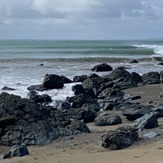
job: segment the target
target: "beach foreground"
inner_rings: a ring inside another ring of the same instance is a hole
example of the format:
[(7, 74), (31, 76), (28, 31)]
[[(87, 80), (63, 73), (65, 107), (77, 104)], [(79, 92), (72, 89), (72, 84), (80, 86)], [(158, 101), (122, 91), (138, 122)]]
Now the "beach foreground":
[[(142, 163), (146, 162), (151, 163), (162, 163), (163, 156), (162, 153), (163, 149), (162, 136), (163, 122), (163, 118), (159, 118), (159, 127), (151, 130), (157, 132), (161, 135), (152, 139), (144, 139), (137, 142), (130, 147), (122, 150), (112, 151), (108, 149), (104, 149), (101, 145), (101, 135), (105, 133), (106, 131), (114, 129), (125, 124), (129, 124), (132, 125), (132, 123), (127, 121), (122, 115), (121, 117), (123, 120), (123, 124), (112, 126), (99, 127), (95, 127), (93, 123), (89, 123), (88, 126), (91, 131), (89, 134), (85, 133), (80, 135), (73, 136), (72, 138), (65, 140), (62, 138), (57, 139), (50, 144), (43, 146), (36, 146), (28, 147), (29, 149), (30, 155), (22, 157), (16, 157), (9, 159), (3, 160), (2, 157), (5, 152), (10, 148), (6, 147), (0, 147), (0, 156), (1, 154), (0, 162), (9, 163), (45, 163), (43, 162), (52, 163), (77, 163), (75, 162), (81, 163), (85, 162), (86, 163), (122, 163), (138, 163), (136, 162)], [(156, 84), (154, 85), (149, 85), (141, 86), (134, 88), (127, 89), (125, 92), (134, 95), (140, 95), (142, 98), (134, 102), (141, 102), (139, 103), (147, 104), (149, 101), (157, 104), (162, 104), (163, 100), (159, 96), (163, 89), (163, 84)]]

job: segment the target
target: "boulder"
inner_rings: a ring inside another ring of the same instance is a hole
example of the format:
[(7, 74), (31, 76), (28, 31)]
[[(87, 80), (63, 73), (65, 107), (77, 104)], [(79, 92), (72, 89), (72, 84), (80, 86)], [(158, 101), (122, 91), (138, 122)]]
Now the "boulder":
[(91, 69), (92, 71), (101, 72), (108, 71), (112, 71), (113, 70), (111, 66), (110, 66), (106, 63), (101, 63), (103, 64), (99, 64), (95, 66)]
[(113, 114), (108, 114), (105, 113), (101, 114), (95, 118), (94, 124), (97, 126), (103, 126), (114, 125), (122, 123), (122, 119), (117, 115)]
[(142, 75), (143, 84), (145, 85), (148, 84), (159, 84), (161, 82), (160, 79), (160, 74), (157, 72), (149, 72)]
[(141, 130), (145, 128), (146, 129), (154, 128), (158, 127), (158, 122), (156, 114), (151, 112), (152, 113), (146, 114), (143, 116), (139, 118), (135, 121), (135, 123), (134, 127), (138, 130), (140, 131)]
[(53, 74), (47, 74), (44, 76), (43, 83), (40, 85), (47, 90), (50, 89), (62, 89), (64, 86), (63, 78), (57, 75)]
[(124, 126), (117, 129), (118, 130), (109, 131), (101, 137), (102, 141), (102, 147), (111, 149), (112, 150), (116, 150), (125, 148), (131, 146), (134, 142), (138, 140), (139, 138), (137, 131), (132, 127), (128, 126)]
[(55, 101), (55, 103), (53, 107), (60, 111), (66, 111), (70, 110), (71, 106), (71, 104), (66, 100), (63, 101), (59, 100), (57, 101)]
[(133, 73), (132, 71), (131, 76), (133, 79), (133, 81), (134, 79), (136, 83), (142, 83), (142, 78), (138, 73), (134, 72)]
[(27, 155), (29, 155), (29, 152), (27, 147), (23, 144), (19, 145), (15, 145), (11, 147), (10, 151), (3, 156), (3, 159), (11, 158), (15, 156), (21, 157)]
[(47, 90), (41, 85), (32, 85), (26, 88), (28, 89), (26, 90), (31, 91), (38, 91), (43, 92), (41, 91)]

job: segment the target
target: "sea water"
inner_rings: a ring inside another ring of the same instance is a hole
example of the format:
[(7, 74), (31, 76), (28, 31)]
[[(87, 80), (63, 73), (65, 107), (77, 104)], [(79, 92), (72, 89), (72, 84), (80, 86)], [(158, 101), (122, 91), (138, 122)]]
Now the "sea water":
[[(63, 75), (71, 79), (77, 75), (88, 75), (92, 73), (91, 69), (94, 65), (105, 62), (114, 68), (121, 66), (125, 66), (129, 72), (136, 72), (142, 75), (143, 74), (150, 71), (156, 71), (160, 72), (162, 70), (162, 66), (160, 66), (151, 58), (156, 56), (163, 57), (163, 41), (157, 40), (135, 40), (127, 41), (123, 40), (119, 41), (107, 41), (91, 40), (87, 41), (81, 40), (0, 40), (0, 89), (5, 86), (17, 89), (14, 91), (7, 91), (10, 93), (19, 95), (23, 97), (27, 97), (27, 88), (28, 86), (41, 83), (45, 74), (52, 74)], [(43, 92), (44, 93), (48, 93), (55, 100), (64, 100), (67, 96), (71, 96), (74, 94), (71, 90), (72, 84), (66, 84), (63, 90), (54, 90)], [(139, 64), (130, 64), (129, 61), (131, 59), (135, 59), (139, 60)], [(99, 73), (99, 75), (103, 75), (103, 73)]]

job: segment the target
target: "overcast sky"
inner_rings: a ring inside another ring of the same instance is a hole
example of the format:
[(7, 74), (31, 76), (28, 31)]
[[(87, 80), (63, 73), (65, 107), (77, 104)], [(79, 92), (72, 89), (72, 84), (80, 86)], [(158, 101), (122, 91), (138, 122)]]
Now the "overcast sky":
[(0, 39), (46, 39), (130, 39), (163, 38), (163, 0), (0, 0)]

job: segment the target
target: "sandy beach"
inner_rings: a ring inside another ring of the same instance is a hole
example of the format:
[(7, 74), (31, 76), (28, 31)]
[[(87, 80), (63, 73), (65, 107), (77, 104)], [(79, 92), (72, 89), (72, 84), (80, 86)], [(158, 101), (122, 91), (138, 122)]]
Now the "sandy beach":
[[(137, 142), (130, 147), (122, 150), (113, 151), (106, 149), (101, 146), (101, 135), (105, 133), (105, 132), (109, 130), (113, 130), (120, 126), (123, 126), (124, 124), (128, 124), (132, 125), (132, 123), (127, 121), (121, 114), (123, 120), (123, 124), (113, 126), (97, 127), (92, 123), (87, 124), (91, 131), (91, 133), (86, 133), (79, 135), (73, 136), (72, 138), (65, 140), (62, 138), (53, 141), (53, 143), (43, 146), (34, 146), (28, 147), (30, 155), (22, 157), (16, 157), (9, 159), (3, 160), (2, 157), (5, 152), (8, 151), (9, 147), (0, 147), (0, 156), (1, 154), (0, 162), (9, 163), (46, 163), (44, 162), (53, 163), (102, 163), (138, 163), (136, 162), (142, 163), (146, 162), (151, 163), (162, 163), (163, 156), (162, 154), (163, 148), (162, 135), (161, 135), (163, 127), (163, 118), (159, 118), (159, 127), (151, 130), (158, 132), (160, 136), (153, 139), (144, 139)], [(163, 89), (163, 84), (158, 84), (156, 85), (152, 85), (140, 86), (135, 88), (131, 88), (124, 91), (126, 94), (139, 95), (143, 98), (135, 101), (141, 103), (146, 104), (150, 102), (157, 105), (163, 103), (162, 99), (159, 96)]]

